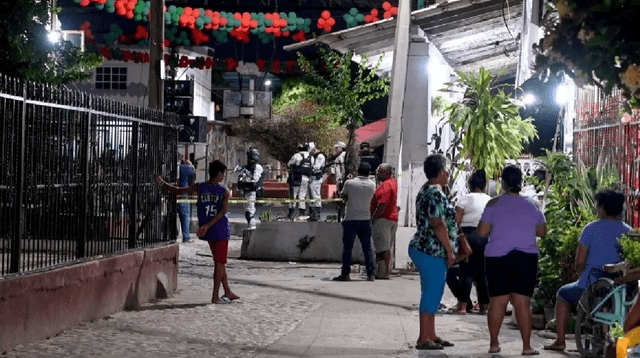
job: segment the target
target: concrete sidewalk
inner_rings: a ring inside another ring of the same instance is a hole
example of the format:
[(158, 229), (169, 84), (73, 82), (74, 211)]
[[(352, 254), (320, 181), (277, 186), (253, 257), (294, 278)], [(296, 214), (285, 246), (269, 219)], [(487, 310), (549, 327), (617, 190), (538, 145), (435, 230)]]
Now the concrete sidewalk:
[[(362, 273), (352, 272), (352, 282), (335, 282), (330, 279), (340, 273), (339, 263), (328, 264), (246, 261), (231, 258), (227, 266), (231, 289), (242, 298), (228, 305), (210, 304), (212, 284), (213, 263), (206, 243), (193, 240), (180, 246), (179, 291), (174, 297), (145, 305), (138, 311), (118, 313), (104, 319), (86, 323), (45, 341), (19, 347), (2, 355), (8, 357), (46, 357), (59, 356), (82, 357), (368, 357), (497, 357), (520, 356), (521, 344), (518, 330), (505, 322), (501, 331), (502, 353), (488, 354), (489, 343), (485, 316), (474, 314), (463, 315), (439, 314), (436, 319), (437, 331), (440, 336), (455, 343), (454, 347), (439, 351), (418, 351), (413, 348), (418, 335), (419, 276), (414, 273), (395, 275), (389, 280), (366, 281)], [(541, 349), (545, 340), (533, 332), (532, 344), (545, 357), (578, 357), (574, 344), (570, 341), (567, 353), (546, 352)], [(231, 243), (230, 257), (237, 257), (241, 242), (235, 236)], [(456, 301), (447, 290), (442, 303), (452, 307)]]

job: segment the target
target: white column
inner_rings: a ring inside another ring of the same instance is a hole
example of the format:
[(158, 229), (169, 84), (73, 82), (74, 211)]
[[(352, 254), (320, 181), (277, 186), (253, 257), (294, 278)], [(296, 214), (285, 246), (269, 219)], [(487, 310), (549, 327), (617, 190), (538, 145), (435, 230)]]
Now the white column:
[(393, 64), (391, 78), (391, 84), (387, 117), (387, 125), (383, 161), (392, 165), (398, 175), (398, 183), (402, 182), (401, 173), (402, 173), (400, 160), (402, 128), (402, 119), (405, 94), (405, 82), (407, 75), (407, 67), (409, 48), (411, 16), (411, 0), (399, 0), (395, 39)]

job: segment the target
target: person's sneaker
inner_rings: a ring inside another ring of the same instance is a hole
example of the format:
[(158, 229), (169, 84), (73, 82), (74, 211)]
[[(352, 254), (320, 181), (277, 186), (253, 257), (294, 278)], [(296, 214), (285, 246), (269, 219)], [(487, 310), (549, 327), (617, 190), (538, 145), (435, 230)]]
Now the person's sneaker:
[(367, 281), (375, 281), (375, 276), (373, 275), (368, 275), (367, 277)]
[(339, 275), (341, 276), (334, 277), (333, 280), (334, 281), (350, 281), (350, 277), (349, 276)]

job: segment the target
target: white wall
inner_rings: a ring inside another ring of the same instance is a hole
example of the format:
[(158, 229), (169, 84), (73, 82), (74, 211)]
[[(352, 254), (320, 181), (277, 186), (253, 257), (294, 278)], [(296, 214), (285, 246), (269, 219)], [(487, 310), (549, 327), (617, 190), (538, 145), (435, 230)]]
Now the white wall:
[[(96, 70), (92, 71), (91, 76), (91, 80), (86, 82), (77, 82), (69, 85), (74, 89), (103, 97), (105, 97), (124, 102), (140, 107), (144, 107), (148, 106), (149, 91), (148, 92), (149, 63), (140, 63), (109, 60), (105, 60), (101, 67), (127, 67), (127, 90), (107, 90), (95, 88)], [(194, 80), (194, 92), (195, 90), (193, 115), (206, 117), (210, 120), (213, 120), (214, 116), (213, 106), (211, 100), (211, 70), (190, 69), (186, 68), (178, 68), (176, 80)], [(187, 48), (179, 48), (179, 56), (185, 55), (190, 58), (194, 58), (200, 56), (207, 56), (208, 51), (208, 47), (191, 47)], [(148, 52), (148, 48), (125, 47), (126, 50)]]

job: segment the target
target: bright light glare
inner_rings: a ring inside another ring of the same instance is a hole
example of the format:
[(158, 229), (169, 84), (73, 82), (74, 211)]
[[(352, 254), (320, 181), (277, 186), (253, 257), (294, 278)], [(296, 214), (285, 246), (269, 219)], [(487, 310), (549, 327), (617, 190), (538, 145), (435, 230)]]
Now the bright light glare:
[(531, 94), (532, 93), (528, 93), (524, 95), (523, 101), (525, 105), (532, 105), (534, 102), (535, 104), (536, 99), (535, 95)]
[(272, 82), (270, 81), (272, 80), (266, 80), (265, 83), (266, 86), (270, 86)]
[(48, 36), (48, 40), (52, 43), (56, 43), (60, 41), (61, 37), (61, 33), (58, 31), (50, 31), (47, 36)]
[(556, 103), (560, 105), (566, 104), (568, 102), (569, 98), (569, 87), (566, 85), (561, 84), (556, 88), (555, 99)]

